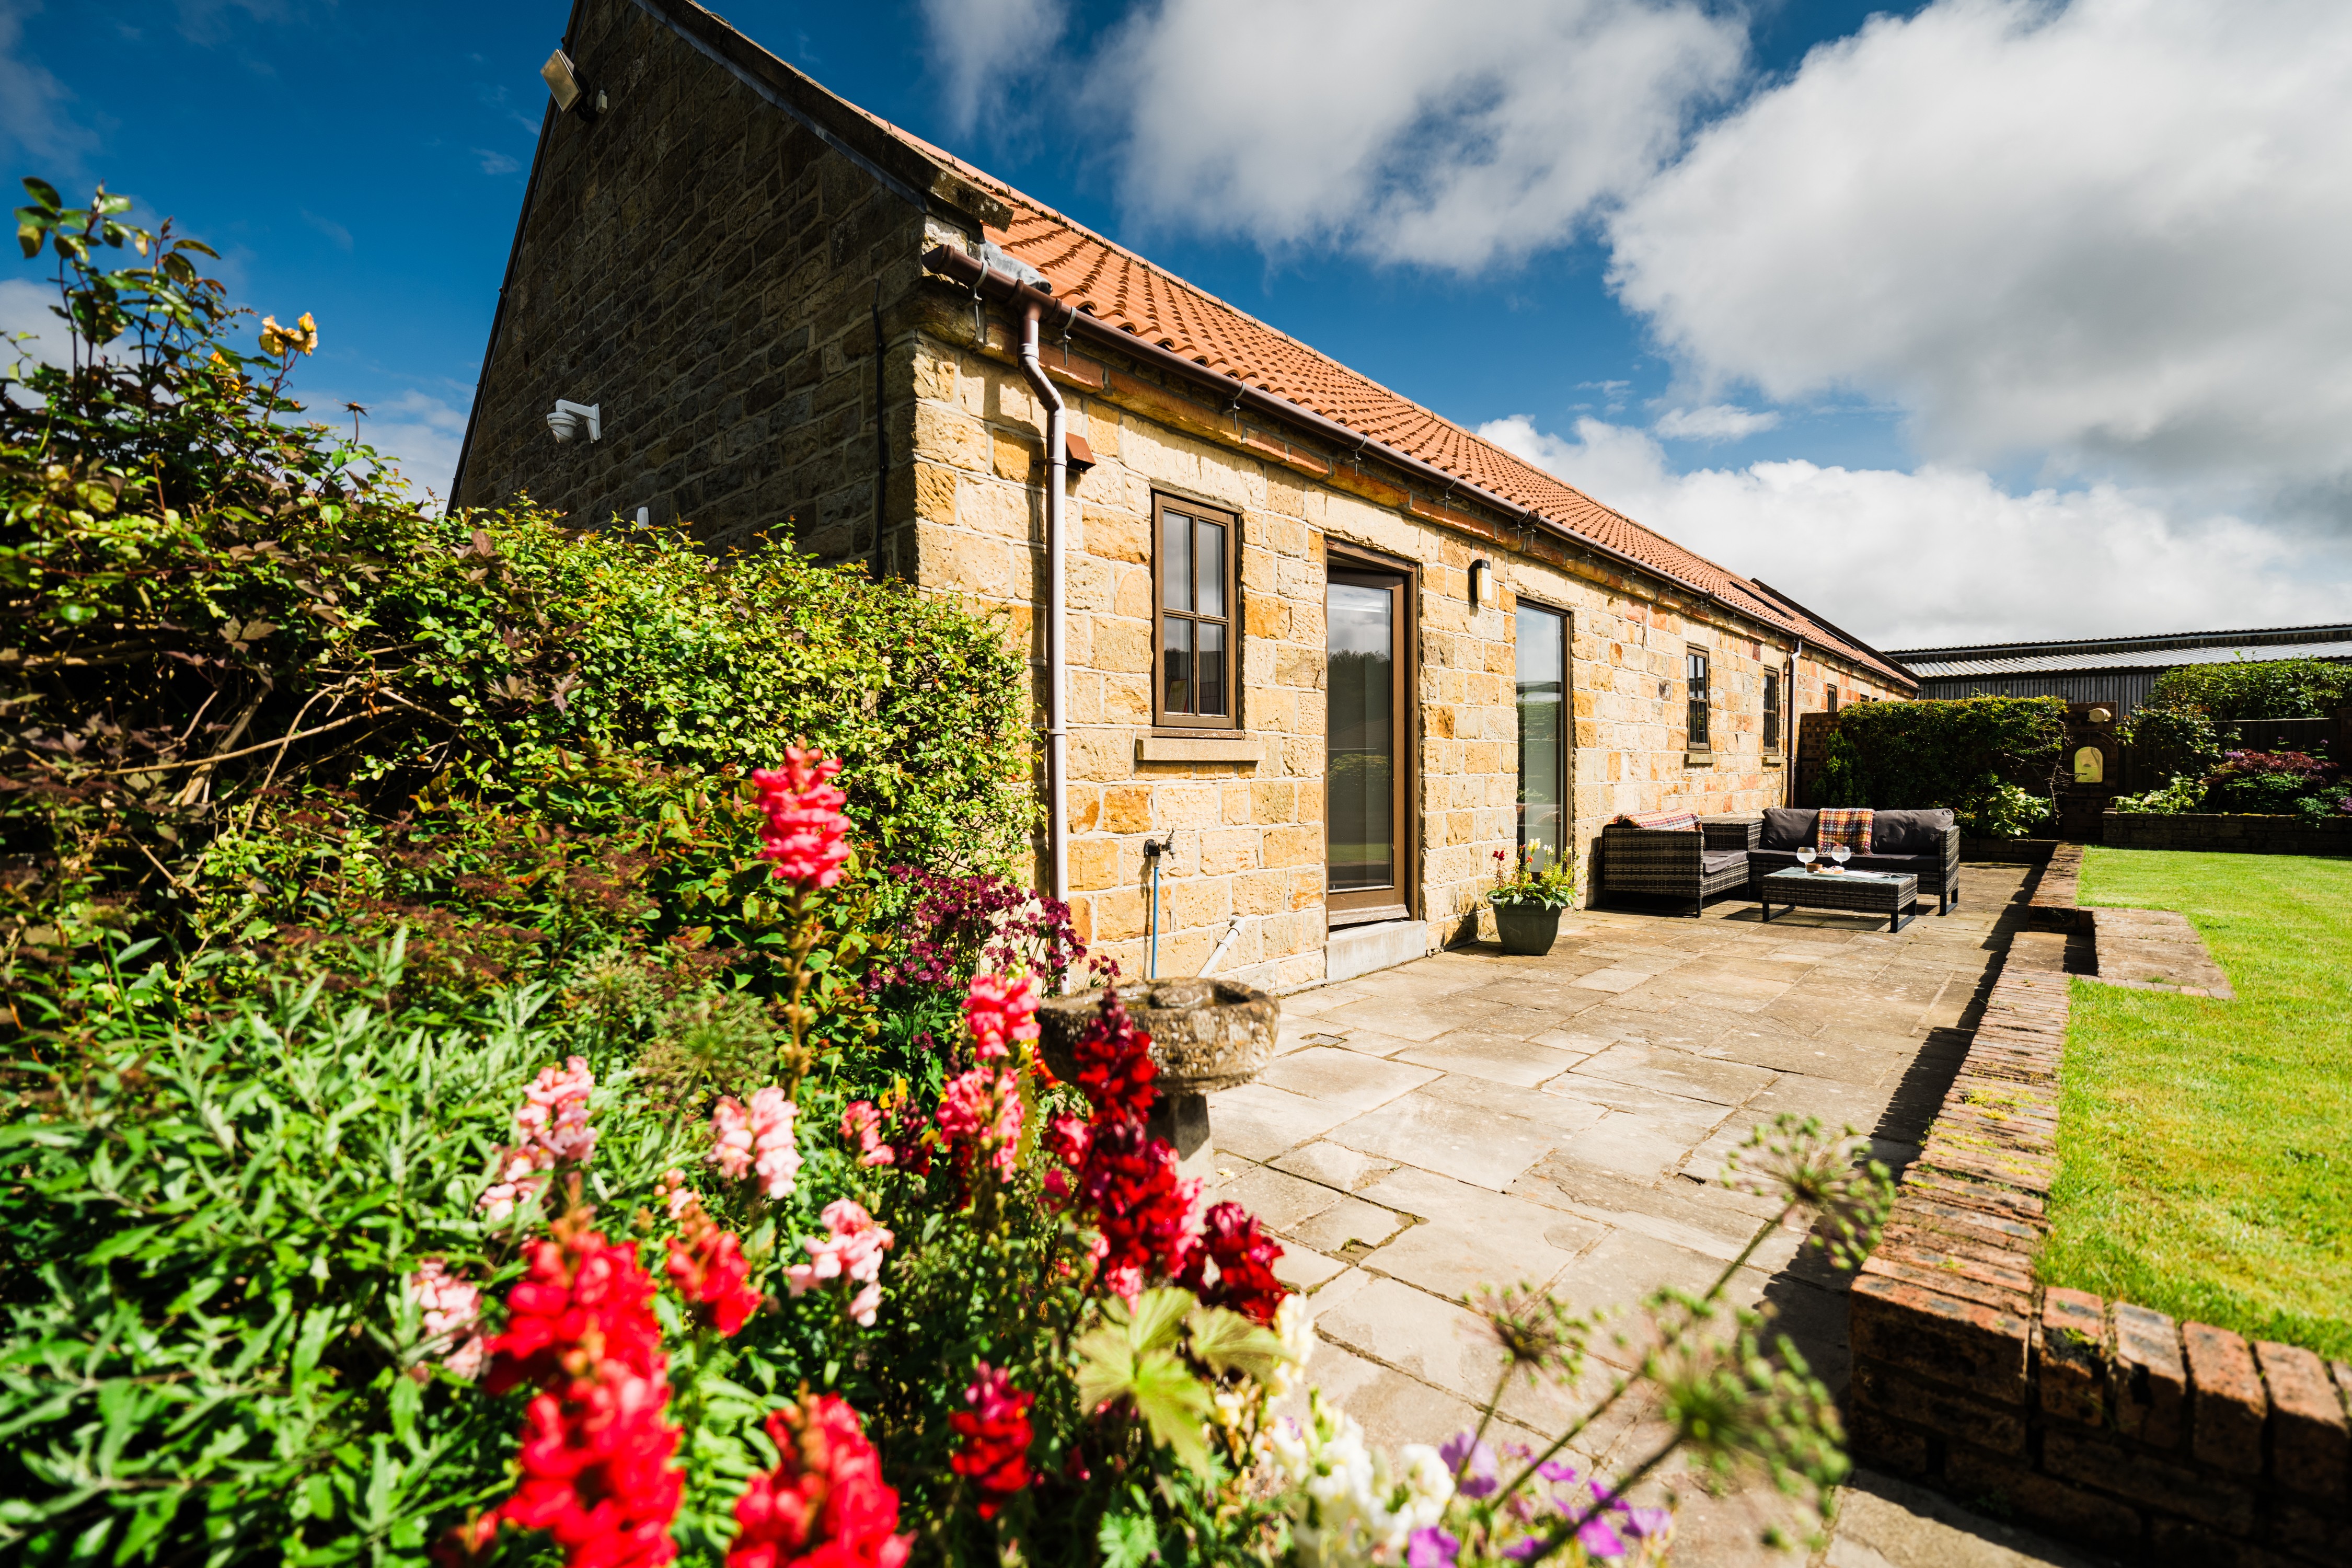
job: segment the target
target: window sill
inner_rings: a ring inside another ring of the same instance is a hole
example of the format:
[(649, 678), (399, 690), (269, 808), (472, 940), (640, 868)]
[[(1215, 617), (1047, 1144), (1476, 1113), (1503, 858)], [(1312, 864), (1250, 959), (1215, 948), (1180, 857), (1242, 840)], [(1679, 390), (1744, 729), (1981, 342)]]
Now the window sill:
[(1222, 735), (1177, 732), (1158, 732), (1137, 738), (1136, 760), (1139, 763), (1177, 763), (1255, 764), (1263, 760), (1263, 741), (1240, 733)]
[(1762, 765), (1766, 767), (1772, 767), (1776, 768), (1784, 765), (1782, 755), (1776, 753), (1766, 753), (1761, 759)]
[(1685, 755), (1685, 766), (1712, 766), (1716, 758), (1711, 751), (1688, 751)]

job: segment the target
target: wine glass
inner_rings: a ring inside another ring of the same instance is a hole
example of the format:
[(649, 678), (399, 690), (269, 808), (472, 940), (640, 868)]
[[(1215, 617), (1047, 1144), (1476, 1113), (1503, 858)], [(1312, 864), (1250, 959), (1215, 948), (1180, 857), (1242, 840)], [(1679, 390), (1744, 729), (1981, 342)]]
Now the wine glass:
[(1831, 854), (1835, 865), (1835, 869), (1842, 872), (1852, 855), (1851, 848), (1842, 843), (1832, 847)]
[(1811, 847), (1801, 847), (1796, 852), (1797, 858), (1806, 870), (1812, 871), (1817, 857), (1817, 850)]

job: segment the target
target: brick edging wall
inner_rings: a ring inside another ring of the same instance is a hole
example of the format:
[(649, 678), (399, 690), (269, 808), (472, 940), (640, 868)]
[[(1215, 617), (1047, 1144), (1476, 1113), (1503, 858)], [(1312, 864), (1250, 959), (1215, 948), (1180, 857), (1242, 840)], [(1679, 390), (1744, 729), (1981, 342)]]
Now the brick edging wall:
[(2036, 1259), (2047, 1235), (2046, 1203), (2055, 1174), (2059, 1079), (2068, 1021), (2069, 976), (2004, 963), (1966, 1060), (1903, 1184), (1880, 1244), (1855, 1279), (1850, 1300), (1852, 1452), (1862, 1463), (1938, 1486), (1965, 1503), (1996, 1509), (2054, 1534), (2120, 1553), (2129, 1561), (2345, 1565), (2352, 1556), (2352, 1365), (2123, 1303), (2036, 1283)]
[(2108, 846), (2126, 848), (2352, 857), (2352, 817), (2315, 823), (2298, 816), (2126, 813), (2109, 810), (2102, 817), (2102, 841)]

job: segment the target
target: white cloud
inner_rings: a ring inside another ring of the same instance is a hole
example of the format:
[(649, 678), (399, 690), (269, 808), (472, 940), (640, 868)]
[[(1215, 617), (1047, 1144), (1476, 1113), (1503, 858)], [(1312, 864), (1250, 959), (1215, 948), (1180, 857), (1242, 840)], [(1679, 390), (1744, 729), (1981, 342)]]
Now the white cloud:
[[(0, 279), (0, 359), (12, 365), (20, 356), (54, 364), (62, 364), (68, 335), (66, 323), (52, 312), (59, 299), (56, 287), (22, 279)], [(4, 342), (16, 334), (29, 334), (34, 341), (19, 347)]]
[(1146, 0), (1112, 36), (1090, 77), (1089, 99), (1124, 130), (1118, 158), (1123, 197), (1139, 216), (1199, 231), (1240, 235), (1269, 248), (1336, 242), (1381, 259), (1472, 270), (1569, 240), (1600, 206), (1633, 189), (1679, 148), (1691, 111), (1731, 85), (1745, 56), (1740, 20), (1686, 0), (1328, 0), (1276, 5), (1257, 0)]
[(2352, 234), (2352, 8), (2336, 0), (1941, 0), (1907, 19), (1875, 18), (1853, 37), (1816, 49), (1792, 77), (1702, 133), (1683, 160), (1633, 196), (1610, 223), (1615, 286), (1705, 387), (1748, 382), (1776, 401), (1847, 386), (1907, 409), (1919, 449), (1937, 458), (1987, 465), (2012, 454), (2051, 455), (2061, 472), (2118, 472), (2252, 487), (2326, 481), (2352, 468), (2352, 296), (2344, 282)]
[(933, 69), (941, 80), (949, 121), (959, 133), (969, 134), (983, 117), (982, 109), (992, 98), (1038, 76), (1053, 53), (1066, 23), (1066, 0), (921, 0)]
[(2104, 484), (2011, 495), (1979, 470), (1929, 465), (1912, 471), (1826, 468), (1804, 461), (1759, 462), (1742, 468), (1674, 473), (1656, 440), (1640, 431), (1586, 418), (1571, 438), (1543, 433), (1523, 416), (1486, 424), (1479, 432), (1693, 550), (1785, 593), (1882, 648), (2037, 637), (2086, 637), (2337, 620), (2352, 581), (2352, 547), (2320, 546), (2227, 512), (2180, 517), (2158, 496)]
[(513, 174), (521, 166), (517, 159), (504, 153), (488, 149), (475, 148), (470, 150), (479, 161), (481, 172), (487, 175), (500, 175)]
[(308, 224), (324, 236), (340, 249), (348, 253), (354, 248), (353, 237), (345, 226), (303, 208), (300, 215)]
[(1780, 416), (1769, 411), (1752, 411), (1734, 405), (1714, 404), (1693, 409), (1674, 408), (1659, 418), (1653, 426), (1654, 432), (1663, 437), (1713, 442), (1737, 440), (1777, 426)]
[(0, 151), (59, 165), (57, 174), (78, 167), (79, 155), (94, 144), (95, 138), (68, 116), (64, 106), (75, 96), (47, 69), (23, 56), (24, 19), (41, 9), (37, 0), (0, 0)]

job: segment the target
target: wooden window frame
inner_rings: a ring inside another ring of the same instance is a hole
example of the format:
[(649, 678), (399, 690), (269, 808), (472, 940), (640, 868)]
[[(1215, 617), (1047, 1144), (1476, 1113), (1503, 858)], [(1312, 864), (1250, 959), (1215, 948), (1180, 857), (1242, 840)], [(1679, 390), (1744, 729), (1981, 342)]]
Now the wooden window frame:
[[(1221, 735), (1235, 733), (1244, 730), (1242, 667), (1241, 521), (1238, 514), (1225, 509), (1201, 504), (1184, 497), (1154, 492), (1150, 518), (1152, 626), (1150, 680), (1154, 730), (1168, 733)], [(1224, 594), (1225, 614), (1218, 617), (1167, 609), (1162, 542), (1165, 513), (1171, 510), (1198, 521), (1216, 523), (1225, 528)], [(1166, 630), (1170, 616), (1190, 623), (1212, 622), (1224, 626), (1226, 647), (1226, 714), (1171, 711), (1166, 706)]]
[[(1696, 645), (1685, 645), (1685, 752), (1691, 754), (1711, 755), (1714, 749), (1712, 745), (1712, 679), (1711, 650)], [(1691, 722), (1693, 715), (1696, 715), (1704, 734), (1693, 734)]]
[[(1573, 753), (1574, 750), (1573, 659), (1574, 611), (1534, 595), (1517, 595), (1513, 608), (1514, 657), (1517, 650), (1517, 608), (1523, 604), (1560, 617), (1562, 700), (1559, 743), (1562, 858), (1572, 862), (1575, 855)], [(1523, 808), (1515, 812), (1514, 830), (1517, 850), (1523, 855), (1526, 846)], [(1521, 761), (1520, 787), (1524, 791), (1524, 764)]]
[(1763, 751), (1767, 755), (1778, 755), (1783, 751), (1780, 731), (1785, 698), (1780, 672), (1772, 670), (1762, 671), (1763, 689)]
[(1419, 570), (1412, 563), (1326, 541), (1325, 558), (1327, 583), (1333, 572), (1378, 574), (1398, 579), (1396, 634), (1398, 645), (1391, 723), (1395, 747), (1392, 816), (1397, 884), (1391, 888), (1335, 892), (1329, 885), (1328, 717), (1327, 710), (1325, 741), (1327, 745), (1324, 872), (1326, 931), (1354, 925), (1420, 918), (1420, 821), (1416, 805), (1420, 777), (1420, 703), (1418, 698), (1418, 654)]

